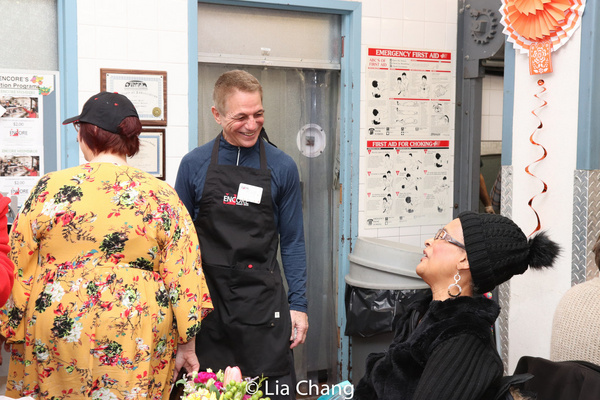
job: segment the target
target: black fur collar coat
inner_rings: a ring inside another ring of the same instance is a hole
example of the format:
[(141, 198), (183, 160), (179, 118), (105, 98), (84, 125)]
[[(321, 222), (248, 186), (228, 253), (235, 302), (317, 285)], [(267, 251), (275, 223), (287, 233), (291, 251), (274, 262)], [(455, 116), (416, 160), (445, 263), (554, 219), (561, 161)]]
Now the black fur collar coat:
[(366, 373), (357, 385), (354, 399), (435, 400), (476, 400), (493, 398), (494, 387), (502, 376), (503, 366), (492, 339), (492, 327), (499, 313), (499, 307), (495, 302), (484, 297), (461, 297), (444, 301), (433, 301), (429, 297), (414, 301), (398, 322), (395, 338), (386, 352), (369, 354), (366, 361)]

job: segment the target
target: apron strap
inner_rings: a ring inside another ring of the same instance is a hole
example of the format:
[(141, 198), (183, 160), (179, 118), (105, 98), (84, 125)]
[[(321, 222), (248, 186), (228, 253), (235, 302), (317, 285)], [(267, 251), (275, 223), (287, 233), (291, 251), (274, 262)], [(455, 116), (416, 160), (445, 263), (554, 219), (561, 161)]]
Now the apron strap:
[(264, 140), (262, 140), (259, 136), (260, 146), (260, 156), (261, 170), (267, 171), (267, 165), (266, 154), (264, 146)]
[(222, 136), (222, 131), (217, 137), (215, 140), (211, 154), (211, 165), (218, 165), (218, 153), (220, 142), (220, 140)]
[(272, 142), (270, 140), (264, 128), (264, 126), (261, 130), (260, 135), (260, 137), (263, 137), (268, 143), (277, 148), (277, 146)]
[[(223, 135), (222, 131), (215, 140), (211, 154), (211, 165), (218, 165), (218, 154), (220, 143), (221, 138)], [(259, 137), (260, 157), (260, 169), (267, 171), (267, 165), (266, 154), (264, 146), (264, 140)]]

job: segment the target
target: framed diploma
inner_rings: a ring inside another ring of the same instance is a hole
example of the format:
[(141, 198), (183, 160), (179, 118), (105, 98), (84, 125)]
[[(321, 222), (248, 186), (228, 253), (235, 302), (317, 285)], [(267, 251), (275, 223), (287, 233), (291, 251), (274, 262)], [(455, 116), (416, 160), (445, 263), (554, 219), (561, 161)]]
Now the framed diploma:
[(140, 148), (138, 153), (132, 157), (128, 157), (127, 160), (128, 164), (151, 174), (159, 179), (165, 180), (165, 128), (144, 128), (139, 136), (140, 140)]
[(100, 72), (101, 76), (101, 91), (117, 92), (124, 95), (129, 98), (135, 106), (142, 124), (146, 126), (167, 126), (167, 75), (166, 71), (155, 71), (112, 69), (101, 68)]

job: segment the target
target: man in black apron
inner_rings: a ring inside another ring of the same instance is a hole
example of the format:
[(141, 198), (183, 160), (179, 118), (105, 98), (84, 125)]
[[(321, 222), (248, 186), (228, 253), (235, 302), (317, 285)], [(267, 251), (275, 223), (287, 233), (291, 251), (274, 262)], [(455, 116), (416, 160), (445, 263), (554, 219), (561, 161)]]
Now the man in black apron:
[[(296, 387), (292, 349), (304, 341), (308, 327), (306, 292), (306, 264), (300, 187), (297, 167), (291, 158), (263, 140), (264, 110), (262, 104), (262, 88), (256, 78), (244, 71), (234, 70), (224, 74), (215, 82), (213, 116), (223, 129), (214, 141), (195, 149), (182, 159), (175, 188), (194, 219), (200, 242), (203, 267), (215, 309), (203, 322), (201, 333), (197, 334), (196, 349), (202, 368), (223, 369), (228, 366), (239, 366), (244, 376), (269, 376), (263, 391), (272, 399), (294, 399)], [(283, 266), (289, 290), (286, 296), (277, 258), (278, 245), (280, 241)]]

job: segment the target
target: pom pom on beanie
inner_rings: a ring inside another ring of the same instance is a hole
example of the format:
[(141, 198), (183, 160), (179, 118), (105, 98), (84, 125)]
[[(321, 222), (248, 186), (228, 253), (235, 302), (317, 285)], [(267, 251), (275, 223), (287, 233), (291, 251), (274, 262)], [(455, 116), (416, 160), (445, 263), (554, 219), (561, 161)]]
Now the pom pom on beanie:
[(520, 228), (510, 219), (497, 214), (481, 214), (468, 211), (461, 213), (458, 217), (461, 222), (466, 250), (475, 291), (479, 293), (485, 293), (490, 291), (500, 284), (508, 280), (515, 275), (524, 273), (528, 267), (536, 268), (551, 267), (560, 253), (560, 247), (543, 232), (528, 240)]

